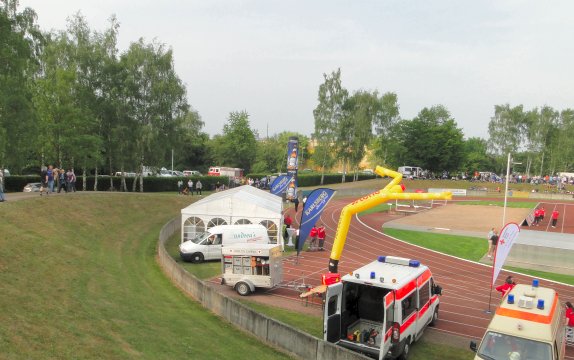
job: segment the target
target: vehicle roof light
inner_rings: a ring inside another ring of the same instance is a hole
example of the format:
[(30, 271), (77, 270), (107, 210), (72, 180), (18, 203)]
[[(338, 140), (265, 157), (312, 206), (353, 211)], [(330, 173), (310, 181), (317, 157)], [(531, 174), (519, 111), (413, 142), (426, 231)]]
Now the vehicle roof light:
[(385, 262), (386, 258), (385, 256), (378, 256), (377, 260), (380, 262)]
[(539, 285), (539, 280), (537, 279), (533, 279), (532, 283), (532, 287), (535, 288), (537, 288)]
[(374, 271), (370, 272), (370, 279), (375, 279), (376, 276)]
[(509, 304), (514, 304), (514, 294), (509, 294), (507, 298), (508, 305)]
[(420, 261), (416, 260), (410, 260), (409, 262), (409, 266), (412, 267), (419, 267), (420, 265)]
[(544, 300), (542, 299), (538, 299), (537, 306), (538, 309), (543, 310), (544, 308)]

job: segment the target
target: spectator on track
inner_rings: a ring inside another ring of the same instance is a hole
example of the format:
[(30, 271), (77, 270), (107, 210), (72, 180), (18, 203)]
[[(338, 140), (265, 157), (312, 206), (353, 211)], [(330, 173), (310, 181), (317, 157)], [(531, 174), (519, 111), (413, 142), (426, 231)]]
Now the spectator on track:
[(574, 328), (574, 308), (571, 302), (566, 302), (566, 311), (565, 315), (567, 319), (567, 325), (570, 327)]
[(552, 216), (552, 228), (555, 228), (558, 220), (559, 214), (558, 210), (556, 208), (552, 213), (551, 218)]
[(540, 221), (543, 221), (545, 216), (545, 208), (543, 207), (541, 207), (540, 212)]
[(319, 251), (324, 251), (324, 243), (326, 236), (325, 228), (323, 224), (320, 224), (318, 228), (319, 249)]
[(540, 209), (536, 208), (534, 212), (534, 225), (539, 226), (540, 218)]
[(313, 251), (317, 250), (317, 243), (318, 229), (316, 223), (312, 228), (309, 235), (311, 238), (310, 246), (309, 247), (309, 251)]

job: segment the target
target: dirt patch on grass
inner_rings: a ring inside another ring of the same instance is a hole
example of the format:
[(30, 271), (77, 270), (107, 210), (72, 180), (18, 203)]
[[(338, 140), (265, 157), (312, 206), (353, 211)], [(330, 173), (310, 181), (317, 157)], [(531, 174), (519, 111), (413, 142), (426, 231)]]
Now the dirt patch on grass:
[[(449, 205), (434, 208), (432, 211), (427, 211), (404, 217), (393, 220), (393, 224), (410, 225), (421, 227), (436, 228), (444, 228), (454, 230), (459, 230), (473, 232), (484, 232), (484, 237), (488, 233), (489, 229), (493, 227), (500, 230), (502, 222), (503, 212), (503, 207), (496, 206), (476, 205), (467, 205), (447, 204)], [(531, 210), (522, 208), (506, 208), (506, 223), (510, 222), (514, 222), (520, 225)]]

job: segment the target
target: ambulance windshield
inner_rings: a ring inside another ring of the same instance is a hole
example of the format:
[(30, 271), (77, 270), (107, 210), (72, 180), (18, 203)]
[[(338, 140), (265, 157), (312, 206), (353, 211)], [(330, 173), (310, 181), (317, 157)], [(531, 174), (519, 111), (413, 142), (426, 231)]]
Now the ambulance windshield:
[(542, 360), (552, 360), (551, 346), (549, 344), (540, 342), (517, 337), (510, 335), (493, 332), (488, 332), (485, 336), (481, 344), (477, 354), (481, 359), (492, 360), (506, 360), (510, 359), (517, 360), (527, 360), (531, 359)]

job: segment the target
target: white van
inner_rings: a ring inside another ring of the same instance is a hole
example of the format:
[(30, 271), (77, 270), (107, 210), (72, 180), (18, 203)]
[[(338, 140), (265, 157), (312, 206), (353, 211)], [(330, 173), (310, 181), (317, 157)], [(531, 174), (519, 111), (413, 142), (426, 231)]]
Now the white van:
[(407, 358), (411, 345), (419, 339), (427, 326), (433, 326), (438, 319), (439, 299), (442, 289), (435, 283), (430, 269), (418, 261), (394, 256), (381, 256), (376, 260), (342, 277), (341, 281), (328, 286), (324, 311), (324, 340), (380, 360), (390, 358)]
[(565, 342), (566, 320), (563, 307), (555, 290), (538, 286), (538, 280), (534, 279), (532, 285), (518, 284), (504, 297), (503, 301), (496, 311), (479, 346), (472, 340), (470, 347), (476, 353), (475, 360), (485, 359), (489, 360), (493, 359), (546, 360), (562, 360), (565, 356)]
[(183, 242), (179, 245), (181, 260), (197, 263), (207, 260), (221, 259), (222, 254), (221, 250), (222, 244), (227, 245), (239, 243), (252, 243), (267, 244), (270, 242), (267, 229), (262, 225), (245, 224), (247, 225), (221, 225), (213, 227), (191, 239)]
[(414, 179), (422, 177), (423, 171), (423, 169), (419, 167), (407, 166), (403, 166), (398, 168), (398, 172), (402, 174), (404, 178), (412, 178)]

